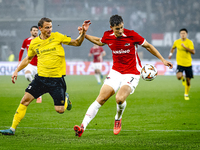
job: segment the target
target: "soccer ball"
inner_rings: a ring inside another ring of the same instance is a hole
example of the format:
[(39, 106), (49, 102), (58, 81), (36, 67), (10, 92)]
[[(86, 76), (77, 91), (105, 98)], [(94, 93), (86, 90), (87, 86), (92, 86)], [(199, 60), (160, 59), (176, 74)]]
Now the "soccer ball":
[(142, 79), (144, 79), (146, 81), (151, 81), (155, 79), (157, 75), (157, 69), (153, 66), (155, 65), (147, 64), (143, 66), (141, 72)]

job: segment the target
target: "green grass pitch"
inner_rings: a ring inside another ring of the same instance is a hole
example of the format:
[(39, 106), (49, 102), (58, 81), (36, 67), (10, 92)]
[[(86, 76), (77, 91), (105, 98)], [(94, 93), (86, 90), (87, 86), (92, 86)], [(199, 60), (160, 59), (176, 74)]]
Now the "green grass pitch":
[[(67, 84), (68, 90), (73, 106), (72, 111), (67, 111), (63, 114), (59, 114), (54, 110), (53, 101), (49, 94), (42, 95), (43, 100), (41, 104), (37, 104), (35, 100), (29, 105), (26, 115), (19, 125), (14, 136), (8, 136), (0, 135), (0, 150), (32, 150), (79, 149), (79, 150), (88, 149), (104, 150), (111, 149), (144, 149), (167, 150), (171, 149), (178, 150), (196, 150), (200, 149), (200, 76), (196, 76), (191, 80), (190, 101), (185, 101), (183, 96), (184, 92), (184, 88), (181, 83), (175, 76), (159, 76), (153, 81), (145, 81), (141, 79), (134, 93), (127, 98), (127, 106), (124, 112), (122, 120), (122, 129), (119, 135), (113, 135), (114, 118), (116, 111), (115, 95), (108, 100), (103, 107), (101, 107), (96, 117), (90, 123), (81, 138), (76, 137), (72, 127), (75, 125), (80, 125), (87, 110), (90, 105), (96, 98), (101, 87), (96, 81), (94, 76), (65, 76)], [(13, 116), (23, 95), (28, 83), (23, 76), (19, 76), (15, 84), (11, 84), (11, 76), (0, 76), (0, 130), (9, 128), (12, 122)]]

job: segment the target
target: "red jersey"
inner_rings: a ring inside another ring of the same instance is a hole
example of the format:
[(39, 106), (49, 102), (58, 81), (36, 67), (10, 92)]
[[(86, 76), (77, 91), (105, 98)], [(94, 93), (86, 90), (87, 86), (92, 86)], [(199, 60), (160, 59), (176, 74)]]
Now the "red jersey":
[(112, 50), (113, 64), (112, 69), (117, 71), (123, 74), (131, 74), (140, 75), (140, 71), (142, 66), (137, 51), (137, 45), (143, 45), (145, 41), (145, 39), (133, 30), (124, 29), (124, 32), (122, 36), (120, 37), (115, 37), (113, 30), (105, 31), (103, 37), (101, 38), (101, 42), (107, 44), (110, 48)]
[(102, 47), (98, 46), (97, 48), (92, 47), (90, 50), (90, 52), (93, 56), (93, 62), (102, 62), (103, 61), (102, 56), (100, 60), (97, 58), (102, 54), (100, 53), (104, 52), (104, 49)]
[[(27, 52), (29, 47), (29, 46), (32, 39), (33, 38), (28, 37), (30, 38), (26, 38), (23, 42), (19, 55), (19, 61), (21, 61), (23, 54), (25, 49), (27, 49)], [(35, 65), (33, 66), (37, 66), (37, 55), (35, 55), (31, 61), (30, 64)]]

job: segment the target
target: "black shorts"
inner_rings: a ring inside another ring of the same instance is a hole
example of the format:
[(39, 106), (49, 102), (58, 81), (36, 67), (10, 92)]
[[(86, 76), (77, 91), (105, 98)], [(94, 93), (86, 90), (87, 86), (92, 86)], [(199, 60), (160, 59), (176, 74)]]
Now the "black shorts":
[(181, 72), (183, 73), (185, 70), (186, 78), (193, 78), (193, 73), (192, 66), (186, 67), (184, 67), (179, 65), (178, 64), (176, 73)]
[(66, 84), (64, 78), (64, 76), (60, 78), (55, 78), (43, 77), (39, 76), (36, 74), (34, 79), (29, 85), (26, 89), (25, 91), (31, 94), (35, 99), (42, 95), (46, 93), (49, 93), (53, 99), (54, 101), (54, 105), (59, 106), (64, 106), (65, 100)]

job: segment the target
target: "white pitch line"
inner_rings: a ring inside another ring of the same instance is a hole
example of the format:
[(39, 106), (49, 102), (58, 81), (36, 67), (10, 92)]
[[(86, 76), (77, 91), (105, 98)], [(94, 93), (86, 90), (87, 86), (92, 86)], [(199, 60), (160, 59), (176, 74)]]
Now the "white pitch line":
[(151, 132), (200, 132), (200, 130), (148, 130)]
[[(125, 131), (129, 132), (133, 131), (131, 132), (200, 132), (200, 130), (144, 130), (146, 129), (142, 130), (129, 130), (123, 129), (120, 131)], [(48, 130), (73, 130), (73, 128), (50, 128), (34, 127), (17, 127), (20, 128), (34, 129), (38, 129), (43, 130), (41, 129)], [(88, 129), (88, 128), (85, 130), (92, 130), (90, 131), (95, 130), (107, 131), (111, 131), (114, 129)], [(5, 126), (0, 126), (0, 128), (9, 128), (11, 127)]]

